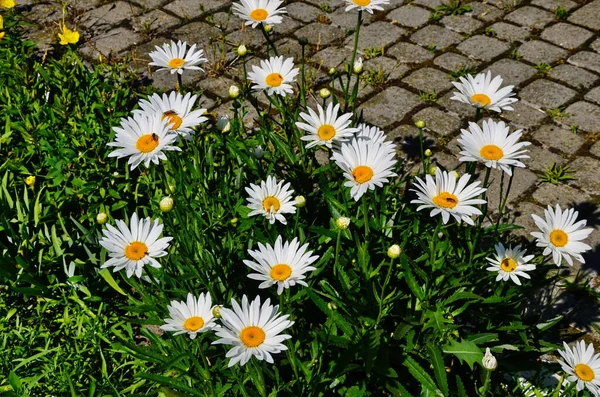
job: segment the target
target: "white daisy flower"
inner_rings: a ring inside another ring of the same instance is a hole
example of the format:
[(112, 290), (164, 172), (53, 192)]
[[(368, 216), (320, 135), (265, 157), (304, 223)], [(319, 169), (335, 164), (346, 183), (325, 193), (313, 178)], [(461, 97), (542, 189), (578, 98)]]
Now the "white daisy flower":
[(478, 108), (486, 108), (495, 111), (499, 113), (503, 110), (514, 110), (509, 105), (519, 100), (513, 97), (514, 93), (512, 92), (513, 86), (509, 86), (499, 89), (503, 81), (501, 77), (497, 76), (492, 80), (491, 73), (489, 70), (487, 74), (481, 73), (473, 77), (467, 74), (467, 78), (460, 77), (460, 83), (455, 82), (451, 83), (461, 92), (454, 92), (454, 96), (449, 99), (457, 100), (469, 104)]
[(360, 10), (369, 12), (369, 13), (373, 14), (373, 10), (378, 10), (383, 11), (384, 9), (380, 6), (389, 4), (389, 0), (345, 0), (347, 6), (345, 10), (346, 11), (356, 8)]
[(395, 147), (391, 148), (370, 140), (360, 139), (353, 139), (351, 143), (342, 143), (340, 152), (334, 151), (331, 158), (342, 169), (347, 180), (343, 185), (351, 188), (350, 194), (355, 201), (358, 201), (367, 190), (374, 190), (376, 186), (381, 187), (390, 181), (387, 179), (398, 175), (391, 171), (396, 163), (395, 156)]
[(436, 169), (435, 182), (431, 175), (426, 175), (426, 183), (416, 176), (416, 189), (410, 189), (417, 193), (418, 197), (410, 202), (423, 204), (417, 208), (417, 211), (427, 208), (433, 208), (430, 214), (431, 217), (441, 213), (443, 220), (443, 224), (447, 223), (451, 214), (460, 224), (462, 220), (471, 225), (475, 225), (471, 217), (473, 215), (482, 215), (481, 211), (472, 205), (485, 204), (485, 200), (473, 198), (488, 190), (477, 186), (482, 182), (477, 181), (467, 186), (471, 175), (465, 173), (458, 181), (453, 174)]
[(558, 350), (558, 353), (562, 356), (563, 360), (558, 360), (564, 372), (568, 373), (567, 381), (572, 383), (575, 382), (577, 391), (581, 391), (586, 387), (595, 397), (600, 397), (600, 354), (595, 354), (593, 344), (586, 345), (584, 341), (581, 340), (571, 349), (564, 341), (563, 344), (565, 351)]
[(203, 71), (203, 69), (197, 66), (208, 61), (204, 56), (204, 51), (200, 49), (201, 50), (196, 51), (196, 44), (192, 45), (187, 51), (187, 43), (180, 41), (177, 42), (171, 41), (171, 43), (166, 43), (161, 47), (155, 46), (156, 50), (149, 54), (153, 61), (148, 65), (161, 67), (156, 71), (170, 70), (171, 74), (176, 72), (182, 74), (184, 70), (198, 70)]
[(358, 125), (359, 132), (356, 134), (356, 138), (361, 139), (370, 140), (375, 143), (381, 144), (387, 148), (391, 151), (395, 151), (395, 146), (393, 142), (386, 140), (386, 135), (384, 131), (377, 127), (362, 123)]
[(257, 273), (250, 273), (248, 277), (255, 280), (263, 281), (258, 288), (267, 288), (277, 283), (277, 293), (281, 294), (284, 288), (288, 288), (296, 284), (307, 286), (306, 282), (302, 281), (306, 278), (305, 273), (317, 269), (310, 265), (318, 259), (318, 256), (311, 256), (313, 252), (308, 250), (308, 243), (301, 247), (296, 237), (290, 242), (282, 243), (282, 238), (280, 235), (275, 242), (275, 246), (259, 244), (259, 250), (253, 251), (248, 249), (248, 253), (256, 261), (244, 260), (245, 264)]
[(522, 134), (522, 130), (518, 130), (509, 135), (509, 128), (503, 121), (495, 122), (491, 119), (482, 121), (483, 129), (476, 123), (469, 121), (469, 130), (461, 129), (462, 133), (458, 141), (462, 146), (464, 150), (459, 153), (464, 156), (458, 160), (463, 162), (470, 161), (482, 161), (486, 167), (497, 169), (500, 168), (509, 175), (512, 175), (512, 167), (520, 167), (524, 169), (525, 165), (517, 159), (530, 157), (524, 153), (529, 151), (521, 149), (531, 144), (530, 142), (518, 142)]
[(245, 25), (252, 25), (253, 29), (260, 23), (270, 25), (279, 24), (282, 22), (282, 18), (279, 14), (286, 13), (285, 7), (280, 7), (284, 2), (280, 0), (240, 0), (240, 3), (233, 3), (234, 12), (242, 19), (246, 20)]
[(284, 180), (277, 182), (275, 177), (268, 176), (266, 181), (261, 181), (260, 186), (253, 184), (245, 188), (246, 192), (250, 195), (247, 199), (249, 202), (248, 207), (253, 210), (248, 216), (262, 215), (269, 220), (271, 225), (278, 219), (284, 226), (287, 222), (283, 214), (292, 213), (296, 213), (296, 202), (292, 198), (293, 190), (289, 189), (290, 183), (284, 184)]
[(592, 247), (580, 241), (587, 238), (593, 230), (592, 228), (583, 229), (587, 222), (586, 220), (582, 220), (575, 222), (579, 213), (572, 208), (563, 212), (557, 203), (555, 212), (550, 205), (544, 212), (545, 216), (545, 221), (539, 216), (532, 214), (534, 220), (541, 232), (532, 232), (531, 235), (537, 238), (537, 247), (544, 247), (543, 255), (548, 255), (552, 253), (553, 260), (556, 265), (560, 267), (563, 257), (572, 267), (573, 263), (571, 256), (580, 262), (585, 263), (582, 253), (591, 249)]
[(173, 91), (167, 97), (167, 94), (160, 95), (155, 93), (147, 100), (140, 100), (138, 104), (141, 109), (137, 109), (133, 110), (133, 114), (139, 113), (158, 114), (167, 121), (171, 132), (175, 132), (188, 140), (194, 132), (193, 128), (206, 121), (208, 119), (202, 116), (206, 111), (206, 109), (198, 109), (191, 111), (198, 96), (188, 93), (184, 96), (177, 92)]
[(301, 140), (308, 141), (313, 141), (307, 144), (306, 148), (310, 148), (317, 145), (324, 145), (331, 149), (333, 142), (342, 142), (346, 141), (356, 133), (360, 129), (349, 127), (351, 123), (350, 119), (353, 113), (346, 113), (339, 117), (338, 116), (340, 105), (331, 103), (327, 107), (326, 111), (318, 104), (318, 114), (310, 108), (308, 108), (309, 114), (305, 113), (300, 113), (300, 117), (305, 120), (308, 124), (301, 122), (296, 122), (296, 127), (310, 133), (300, 138)]
[(535, 270), (537, 265), (529, 264), (527, 263), (534, 258), (534, 255), (529, 255), (525, 256), (526, 251), (525, 249), (521, 250), (519, 245), (513, 248), (509, 246), (507, 250), (502, 243), (498, 243), (495, 247), (496, 253), (494, 258), (485, 258), (492, 266), (485, 269), (489, 271), (498, 272), (496, 281), (502, 280), (506, 282), (509, 278), (518, 285), (521, 285), (519, 277), (530, 279), (531, 277), (525, 272)]
[(227, 352), (226, 357), (231, 358), (228, 364), (229, 368), (239, 362), (242, 366), (246, 364), (252, 356), (270, 363), (274, 362), (271, 355), (288, 349), (282, 342), (291, 338), (291, 335), (279, 335), (283, 331), (295, 323), (286, 319), (289, 315), (280, 316), (278, 305), (272, 306), (268, 298), (261, 307), (260, 300), (258, 296), (249, 305), (248, 298), (244, 294), (241, 306), (233, 298), (231, 301), (233, 310), (225, 308), (220, 308), (221, 320), (223, 326), (216, 330), (216, 335), (221, 337), (212, 344), (225, 344), (235, 346)]
[(194, 297), (190, 292), (187, 296), (187, 303), (184, 301), (171, 301), (167, 307), (169, 311), (169, 318), (163, 320), (167, 323), (159, 327), (166, 331), (175, 331), (174, 335), (188, 333), (190, 339), (195, 339), (197, 334), (212, 330), (216, 327), (218, 327), (214, 320), (212, 309), (212, 301), (209, 294), (201, 293), (198, 298)]
[(253, 90), (260, 91), (266, 90), (267, 94), (271, 95), (274, 93), (284, 96), (288, 93), (293, 93), (293, 88), (291, 84), (295, 81), (295, 78), (299, 72), (299, 68), (293, 68), (293, 58), (286, 58), (285, 61), (282, 55), (277, 57), (272, 57), (268, 60), (261, 60), (260, 67), (253, 65), (253, 71), (248, 73), (248, 77), (254, 84), (252, 87)]
[(123, 220), (116, 220), (117, 228), (107, 224), (107, 228), (102, 231), (104, 235), (99, 242), (101, 246), (108, 250), (110, 259), (103, 264), (100, 268), (105, 268), (114, 266), (113, 273), (126, 268), (127, 277), (131, 277), (135, 273), (138, 278), (141, 277), (143, 268), (146, 264), (156, 268), (162, 267), (156, 259), (167, 255), (166, 249), (173, 238), (169, 237), (158, 238), (162, 232), (163, 225), (159, 224), (159, 220), (152, 221), (150, 217), (143, 219), (139, 219), (136, 213), (132, 214), (129, 228)]
[(150, 114), (142, 112), (134, 114), (132, 118), (121, 119), (121, 127), (112, 127), (116, 134), (115, 141), (107, 144), (109, 146), (120, 147), (108, 154), (108, 157), (115, 157), (120, 158), (130, 156), (128, 162), (131, 166), (131, 170), (135, 169), (142, 161), (147, 168), (150, 163), (159, 164), (159, 160), (166, 160), (166, 156), (162, 151), (182, 151), (179, 147), (170, 145), (177, 139), (177, 134), (169, 134), (169, 126), (167, 120), (162, 120), (158, 114)]

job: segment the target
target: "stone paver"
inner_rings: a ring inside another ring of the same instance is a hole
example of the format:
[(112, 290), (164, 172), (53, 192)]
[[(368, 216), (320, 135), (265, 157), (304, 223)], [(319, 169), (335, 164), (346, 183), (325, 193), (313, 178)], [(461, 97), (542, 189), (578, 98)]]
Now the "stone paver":
[(420, 103), (417, 95), (413, 94), (406, 90), (399, 87), (392, 86), (383, 92), (375, 96), (369, 100), (369, 106), (364, 106), (364, 117), (366, 121), (383, 129), (389, 128), (393, 124), (400, 120)]
[(568, 19), (568, 21), (577, 24), (581, 25), (596, 31), (600, 31), (600, 18), (597, 17), (600, 15), (600, 2), (596, 1), (593, 1), (588, 4), (582, 7), (573, 13)]
[(499, 22), (492, 25), (491, 26), (497, 38), (510, 42), (523, 41), (530, 37), (530, 33), (527, 29), (507, 23), (503, 22)]
[[(391, 44), (397, 42), (408, 31), (388, 22), (380, 22), (376, 22), (361, 29), (361, 33), (359, 36), (358, 48), (362, 50), (370, 48), (382, 48), (387, 47)], [(354, 37), (350, 36), (346, 41), (346, 46), (353, 46)]]
[(582, 51), (572, 56), (568, 59), (568, 63), (587, 69), (600, 73), (600, 54), (594, 52), (588, 51)]
[(570, 129), (564, 128), (551, 124), (545, 124), (532, 133), (532, 137), (543, 144), (545, 146), (551, 147), (567, 154), (573, 154), (579, 150), (585, 142), (583, 138), (573, 133)]
[(479, 60), (490, 61), (508, 50), (509, 46), (500, 40), (482, 35), (478, 35), (469, 38), (458, 45), (457, 49), (469, 56)]
[(576, 96), (577, 92), (564, 86), (545, 79), (538, 79), (528, 85), (520, 91), (521, 98), (533, 104), (538, 105), (543, 108), (557, 108), (568, 102)]
[(459, 131), (461, 125), (461, 121), (460, 119), (434, 107), (428, 107), (413, 115), (413, 121), (415, 122), (420, 120), (425, 121), (428, 129), (440, 135), (444, 136), (451, 135)]
[(412, 41), (425, 47), (431, 46), (435, 46), (436, 49), (441, 50), (449, 46), (460, 42), (462, 39), (461, 35), (437, 25), (429, 25), (414, 33), (411, 37)]
[(487, 70), (491, 71), (493, 75), (500, 75), (503, 80), (504, 84), (518, 86), (536, 75), (537, 72), (535, 68), (526, 64), (510, 59), (501, 59), (488, 67)]
[(466, 33), (470, 34), (484, 26), (484, 23), (466, 15), (449, 15), (444, 17), (441, 21), (441, 23), (451, 30), (461, 33)]
[(451, 52), (447, 52), (435, 58), (434, 64), (446, 70), (451, 72), (455, 72), (460, 70), (470, 68), (474, 71), (479, 62), (464, 56)]
[(578, 187), (588, 193), (597, 195), (600, 190), (600, 160), (590, 157), (579, 157), (569, 164), (571, 169), (575, 171), (577, 179), (569, 181), (569, 185)]
[(600, 78), (597, 74), (593, 73), (581, 68), (567, 64), (563, 64), (555, 67), (549, 72), (549, 77), (561, 81), (561, 83), (567, 84), (577, 89), (588, 89), (596, 83)]
[(423, 8), (419, 7), (410, 4), (405, 6), (400, 7), (391, 12), (387, 15), (388, 19), (395, 21), (400, 25), (409, 27), (413, 28), (417, 28), (422, 26), (426, 24), (429, 20), (431, 12)]
[(544, 30), (541, 35), (542, 38), (555, 44), (567, 49), (574, 49), (580, 46), (594, 35), (591, 31), (568, 23), (558, 23)]
[(387, 54), (395, 58), (401, 62), (406, 63), (421, 63), (429, 60), (435, 57), (433, 53), (419, 46), (412, 44), (402, 42), (390, 48), (387, 52)]
[(525, 43), (518, 49), (519, 52), (525, 60), (535, 64), (541, 63), (552, 64), (567, 56), (568, 52), (562, 48), (537, 40), (533, 40)]
[(590, 103), (581, 101), (573, 104), (566, 108), (565, 112), (568, 114), (567, 121), (570, 125), (577, 125), (580, 130), (591, 133), (600, 133), (600, 107)]
[(588, 92), (585, 96), (585, 99), (592, 102), (596, 102), (595, 103), (600, 105), (600, 87), (596, 87)]
[(530, 28), (542, 28), (554, 20), (554, 14), (536, 7), (526, 6), (519, 8), (507, 15), (504, 19), (522, 26)]
[(420, 91), (427, 92), (434, 92), (439, 93), (454, 86), (451, 83), (448, 79), (448, 75), (436, 69), (430, 68), (422, 68), (413, 72), (407, 77), (402, 80), (412, 87)]

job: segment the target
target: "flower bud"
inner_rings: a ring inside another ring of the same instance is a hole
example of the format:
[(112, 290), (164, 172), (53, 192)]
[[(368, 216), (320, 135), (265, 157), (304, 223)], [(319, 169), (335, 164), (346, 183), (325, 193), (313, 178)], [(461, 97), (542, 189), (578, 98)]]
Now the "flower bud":
[(298, 197), (297, 195), (295, 199), (296, 207), (301, 208), (305, 206), (306, 204), (306, 200), (304, 196), (300, 195)]
[(163, 212), (168, 212), (172, 210), (174, 205), (174, 199), (169, 196), (162, 198), (159, 204), (160, 210)]
[(29, 176), (25, 178), (25, 184), (28, 186), (33, 187), (35, 185), (36, 177), (34, 176)]
[(363, 70), (363, 62), (362, 57), (360, 57), (356, 60), (355, 61), (353, 67), (353, 72), (356, 74), (360, 74)]
[(324, 99), (326, 99), (331, 96), (331, 92), (330, 90), (326, 88), (323, 88), (319, 90), (319, 96)]
[(236, 217), (232, 218), (230, 221), (231, 225), (235, 226), (238, 222), (238, 218)]
[(331, 302), (330, 301), (327, 305), (329, 310), (337, 310), (337, 305)]
[(225, 133), (230, 131), (231, 127), (231, 125), (228, 117), (227, 116), (223, 116), (221, 117), (220, 117), (217, 123), (217, 128), (222, 131), (221, 132)]
[(214, 305), (212, 309), (212, 313), (215, 318), (221, 318), (221, 314), (220, 312), (223, 307), (222, 305)]
[(106, 223), (108, 220), (108, 216), (106, 213), (102, 212), (101, 212), (97, 214), (96, 219), (97, 223), (101, 225)]
[(428, 174), (432, 175), (436, 175), (436, 172), (438, 167), (435, 165), (431, 165), (428, 169)]
[(401, 249), (399, 245), (395, 244), (388, 248), (387, 253), (388, 257), (394, 259), (399, 257), (401, 253)]
[(307, 37), (303, 36), (299, 38), (298, 41), (301, 46), (305, 46), (309, 44), (308, 39)]
[(236, 85), (232, 85), (229, 89), (229, 97), (234, 99), (238, 97), (240, 93), (240, 89)]
[(416, 122), (415, 125), (417, 128), (421, 129), (425, 128), (426, 124), (423, 120), (420, 120)]
[(273, 26), (268, 24), (265, 24), (264, 27), (264, 31), (267, 33), (271, 32), (273, 28)]
[(335, 222), (337, 227), (341, 230), (346, 230), (349, 226), (351, 222), (350, 218), (344, 217), (339, 217)]
[(427, 157), (431, 157), (433, 153), (432, 152), (430, 149), (426, 149), (424, 153), (425, 156)]
[(237, 49), (236, 51), (238, 55), (243, 57), (244, 56), (247, 54), (247, 49), (245, 45), (243, 44), (241, 44)]
[(253, 155), (258, 159), (262, 159), (264, 156), (264, 152), (261, 146), (259, 145), (260, 146), (256, 146), (253, 151)]
[(168, 185), (169, 192), (174, 192), (176, 188), (176, 184), (173, 182)]
[(336, 68), (330, 68), (329, 72), (328, 70), (329, 75), (333, 75), (336, 74), (337, 71)]
[(459, 179), (459, 175), (457, 171), (453, 170), (454, 171), (450, 171), (449, 174), (450, 175), (454, 176), (456, 178), (454, 179)]
[(494, 371), (497, 367), (497, 362), (496, 358), (492, 355), (490, 349), (486, 347), (486, 352), (482, 360), (482, 364), (485, 369), (489, 371)]

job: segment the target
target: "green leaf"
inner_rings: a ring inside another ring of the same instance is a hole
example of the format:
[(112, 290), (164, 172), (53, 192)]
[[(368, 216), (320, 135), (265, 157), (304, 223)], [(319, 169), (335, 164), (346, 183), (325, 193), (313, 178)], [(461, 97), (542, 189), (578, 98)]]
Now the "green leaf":
[(404, 270), (403, 274), (408, 286), (414, 295), (421, 301), (425, 299), (425, 294), (421, 287), (417, 282), (411, 270), (407, 257), (403, 256), (401, 260), (401, 264)]
[(539, 330), (544, 331), (545, 331), (555, 325), (563, 319), (564, 317), (563, 315), (559, 315), (555, 317), (547, 321), (548, 322), (540, 323), (536, 324), (536, 326)]
[(456, 377), (456, 381), (458, 392), (459, 397), (467, 397), (467, 394), (465, 388), (461, 379), (457, 374)]
[(99, 274), (103, 277), (106, 282), (114, 289), (121, 294), (126, 296), (127, 295), (119, 286), (114, 279), (109, 269), (105, 268), (101, 270), (100, 270)]
[(429, 310), (423, 315), (426, 320), (424, 324), (423, 329), (424, 330), (431, 328), (440, 332), (448, 328), (446, 324), (450, 322), (444, 316), (439, 308), (436, 312)]
[(459, 342), (452, 340), (450, 344), (443, 346), (443, 352), (448, 354), (452, 354), (458, 358), (461, 362), (465, 361), (469, 366), (472, 370), (474, 362), (480, 363), (483, 357), (483, 353), (475, 343), (471, 341), (466, 340), (462, 340)]
[(446, 397), (449, 393), (445, 367), (444, 363), (443, 358), (439, 349), (432, 343), (427, 343), (426, 347), (428, 351), (434, 371), (435, 378), (439, 387)]
[(185, 392), (191, 395), (196, 396), (204, 396), (205, 394), (194, 387), (190, 387), (183, 383), (169, 377), (163, 376), (147, 373), (140, 373), (135, 376), (142, 378), (150, 380), (159, 384), (171, 387)]
[(22, 384), (20, 379), (16, 374), (14, 371), (10, 371), (8, 378), (10, 384), (15, 391), (20, 392), (22, 387)]
[(403, 364), (409, 371), (414, 378), (419, 382), (422, 387), (432, 392), (437, 396), (444, 396), (442, 392), (437, 388), (433, 380), (427, 372), (414, 360), (411, 357), (407, 356), (404, 361)]
[(498, 340), (498, 334), (496, 333), (481, 333), (479, 334), (475, 334), (467, 336), (467, 340), (468, 340), (478, 345)]

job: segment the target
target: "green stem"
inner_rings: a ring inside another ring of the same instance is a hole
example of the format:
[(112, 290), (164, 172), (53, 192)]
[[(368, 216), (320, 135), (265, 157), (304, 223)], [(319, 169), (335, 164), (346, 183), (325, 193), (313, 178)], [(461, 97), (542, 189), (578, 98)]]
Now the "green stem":
[(425, 168), (425, 162), (424, 149), (424, 145), (423, 128), (418, 128), (419, 130), (419, 137), (420, 153), (420, 157), (422, 164), (423, 170), (423, 174), (427, 174), (427, 170)]
[(211, 377), (211, 373), (208, 360), (200, 343), (199, 349), (200, 353), (200, 357), (203, 363), (206, 374), (206, 383), (208, 384), (210, 391), (210, 395), (214, 397), (215, 396), (216, 396)]
[(176, 91), (182, 95), (184, 94), (184, 91), (182, 79), (182, 74), (178, 73), (177, 74), (177, 82)]
[(386, 288), (389, 283), (391, 276), (391, 272), (393, 268), (394, 260), (395, 259), (391, 258), (390, 261), (386, 278), (382, 287), (382, 288), (379, 301), (379, 311), (378, 316), (376, 322), (376, 326), (378, 325), (381, 320), (382, 314)]
[(439, 240), (438, 236), (440, 229), (441, 225), (441, 221), (438, 220), (434, 233), (431, 239), (430, 246), (430, 258), (431, 268), (434, 269), (435, 267), (435, 262), (437, 255), (437, 244)]
[(358, 42), (361, 24), (362, 24), (362, 10), (359, 10), (358, 13), (357, 22), (355, 31), (354, 42), (353, 50), (350, 64), (347, 73), (347, 80), (346, 87), (344, 91), (344, 113), (349, 107), (348, 99), (349, 101), (348, 92), (350, 88), (350, 83), (357, 51), (358, 46)]
[(301, 44), (301, 77), (302, 83), (300, 88), (300, 92), (304, 108), (306, 108), (307, 104), (306, 99), (306, 89), (305, 68), (305, 44)]
[(489, 388), (491, 383), (491, 371), (485, 370), (484, 368), (485, 373), (484, 378), (484, 384), (481, 391), (480, 395), (481, 397), (485, 397), (488, 393)]
[[(487, 190), (482, 193), (482, 199), (487, 201), (486, 202), (486, 203), (481, 205), (483, 206), (481, 208), (482, 214), (479, 219), (478, 224), (480, 225), (482, 224), (487, 212), (488, 207), (487, 198)], [(483, 187), (487, 189), (488, 187), (489, 179), (491, 171), (491, 167), (486, 167), (486, 173), (484, 178)]]
[(514, 176), (516, 169), (515, 167), (512, 167), (512, 172), (509, 178), (509, 180), (507, 188), (506, 193), (503, 199), (501, 199), (499, 210), (498, 218), (496, 223), (495, 232), (499, 231), (498, 230), (499, 224), (502, 218), (504, 211), (510, 192)]
[(277, 49), (272, 41), (269, 36), (264, 27), (264, 24), (262, 23), (260, 24), (261, 28), (261, 31), (266, 40), (267, 44), (267, 45), (271, 47), (275, 55), (275, 56), (279, 56)]
[(362, 209), (364, 218), (365, 236), (365, 240), (368, 235), (369, 233), (369, 226), (368, 209), (368, 205), (366, 197), (362, 197)]
[(481, 112), (482, 114), (481, 108), (477, 107), (476, 108), (475, 119), (475, 123), (478, 123), (480, 120), (482, 116)]
[(334, 267), (334, 276), (337, 276), (338, 263), (339, 259), (339, 253), (341, 238), (341, 229), (338, 229), (337, 237), (336, 242), (335, 254)]

